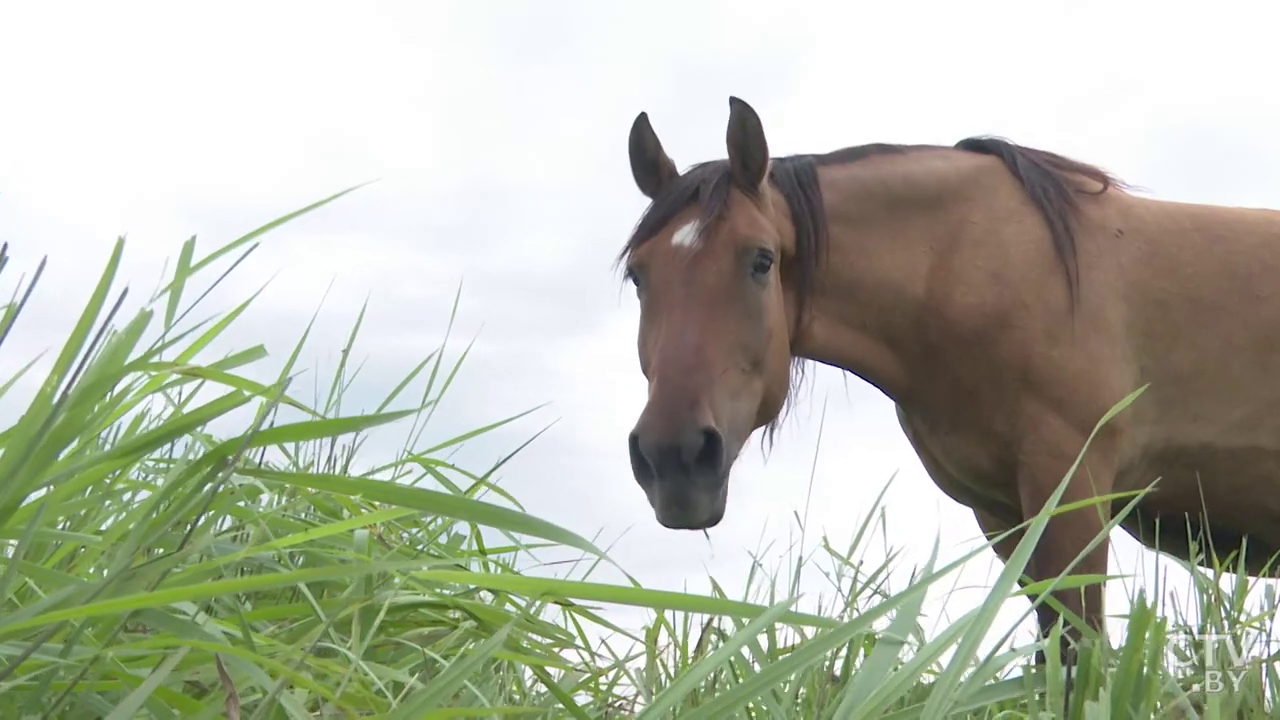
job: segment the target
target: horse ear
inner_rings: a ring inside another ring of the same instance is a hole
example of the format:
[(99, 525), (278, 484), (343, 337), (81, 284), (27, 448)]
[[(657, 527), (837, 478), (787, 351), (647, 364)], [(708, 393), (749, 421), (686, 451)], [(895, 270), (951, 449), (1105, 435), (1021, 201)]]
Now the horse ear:
[(667, 184), (678, 177), (679, 173), (674, 163), (666, 154), (648, 119), (647, 113), (641, 112), (635, 119), (631, 128), (629, 138), (629, 148), (630, 164), (633, 177), (640, 191), (648, 198), (654, 199)]
[(730, 114), (727, 133), (727, 145), (731, 180), (741, 190), (752, 195), (758, 195), (765, 183), (769, 169), (769, 152), (761, 120), (755, 111), (743, 100), (730, 96)]

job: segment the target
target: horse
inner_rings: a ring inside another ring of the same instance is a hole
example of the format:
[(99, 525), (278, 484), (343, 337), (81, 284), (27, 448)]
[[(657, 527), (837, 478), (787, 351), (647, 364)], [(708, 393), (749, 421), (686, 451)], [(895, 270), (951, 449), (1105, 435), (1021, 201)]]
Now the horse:
[[(659, 523), (669, 529), (704, 530), (719, 523), (726, 513), (730, 469), (753, 432), (770, 441), (808, 360), (855, 374), (894, 401), (898, 422), (929, 477), (948, 497), (969, 508), (998, 556), (1006, 563), (1031, 519), (1061, 487), (1060, 505), (1083, 503), (1049, 518), (1025, 568), (1024, 585), (1069, 574), (1106, 576), (1108, 561), (1107, 525), (1132, 501), (1119, 526), (1146, 546), (1209, 568), (1195, 547), (1235, 548), (1246, 571), (1260, 577), (1280, 546), (1280, 467), (1280, 384), (1267, 381), (1280, 367), (1280, 211), (1163, 201), (1145, 196), (1099, 167), (992, 136), (971, 137), (948, 146), (875, 144), (771, 159), (761, 118), (747, 102), (730, 97), (726, 157), (678, 171), (643, 111), (632, 123), (627, 144), (633, 181), (650, 202), (617, 258), (639, 301), (638, 355), (649, 396), (627, 441), (631, 468)], [(1103, 585), (1054, 590), (1035, 610), (1042, 634), (1065, 615), (1097, 633), (1103, 631)], [(1100, 427), (1108, 411), (1143, 386), (1141, 397)], [(1067, 622), (1065, 647), (1080, 640), (1080, 626)]]

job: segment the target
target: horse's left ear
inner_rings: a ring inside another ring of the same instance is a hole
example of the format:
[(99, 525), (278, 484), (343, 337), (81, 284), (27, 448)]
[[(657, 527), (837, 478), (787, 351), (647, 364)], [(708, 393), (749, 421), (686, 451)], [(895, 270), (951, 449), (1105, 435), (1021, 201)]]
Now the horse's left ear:
[(731, 181), (741, 190), (753, 196), (759, 195), (765, 183), (769, 169), (769, 152), (761, 120), (755, 111), (744, 101), (732, 95), (729, 99), (730, 115), (726, 137)]

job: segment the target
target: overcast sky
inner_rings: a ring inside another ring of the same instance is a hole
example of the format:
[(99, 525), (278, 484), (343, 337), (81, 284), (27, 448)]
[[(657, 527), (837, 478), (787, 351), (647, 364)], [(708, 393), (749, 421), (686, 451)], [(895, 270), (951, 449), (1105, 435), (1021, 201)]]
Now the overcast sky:
[[(733, 592), (746, 576), (749, 550), (773, 541), (774, 556), (791, 541), (819, 449), (807, 522), (843, 547), (889, 477), (888, 542), (922, 561), (936, 537), (950, 559), (979, 535), (971, 514), (931, 485), (897, 425), (890, 401), (860, 380), (828, 368), (817, 370), (766, 464), (754, 440), (734, 471), (727, 518), (706, 537), (661, 529), (629, 471), (625, 439), (646, 397), (635, 354), (637, 304), (610, 264), (645, 205), (627, 170), (626, 135), (636, 113), (645, 110), (678, 166), (723, 156), (729, 94), (745, 98), (760, 113), (774, 154), (820, 151), (869, 142), (952, 143), (971, 134), (997, 134), (1104, 166), (1163, 199), (1280, 207), (1280, 96), (1275, 91), (1274, 4), (1162, 2), (786, 3), (751, 0), (605, 2), (312, 2), (0, 3), (0, 240), (8, 240), (16, 267), (29, 272), (46, 252), (52, 263), (33, 311), (0, 358), (6, 372), (60, 342), (119, 234), (127, 234), (127, 276), (148, 293), (185, 238), (198, 233), (204, 252), (266, 221), (359, 182), (379, 181), (274, 234), (219, 298), (223, 309), (272, 280), (231, 341), (240, 346), (261, 342), (281, 362), (330, 288), (305, 364), (328, 368), (366, 296), (371, 302), (360, 346), (367, 374), (350, 409), (370, 408), (441, 338), (455, 290), (464, 284), (454, 349), (479, 339), (429, 437), (438, 440), (547, 402), (548, 408), (467, 447), (461, 456), (478, 471), (554, 420), (556, 425), (506, 467), (501, 482), (536, 514), (612, 546), (615, 559), (651, 587), (705, 590), (708, 571)], [(1150, 556), (1117, 532), (1112, 571), (1132, 573)], [(984, 557), (962, 579), (979, 585), (995, 578)], [(825, 404), (824, 443), (816, 444)], [(944, 608), (957, 616), (968, 601)]]

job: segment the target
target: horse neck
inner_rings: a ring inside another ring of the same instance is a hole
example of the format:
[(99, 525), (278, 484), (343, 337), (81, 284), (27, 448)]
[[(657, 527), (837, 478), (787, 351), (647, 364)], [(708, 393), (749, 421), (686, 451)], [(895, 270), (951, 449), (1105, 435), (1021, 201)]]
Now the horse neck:
[(902, 401), (911, 386), (910, 371), (924, 325), (929, 277), (940, 254), (946, 250), (950, 229), (963, 227), (963, 213), (972, 211), (973, 188), (986, 164), (971, 162), (969, 154), (948, 150), (922, 150), (902, 156), (870, 158), (854, 163), (821, 167), (819, 175), (829, 230), (829, 245), (824, 262), (820, 265), (805, 324), (793, 343), (793, 354), (854, 373), (897, 401)]

